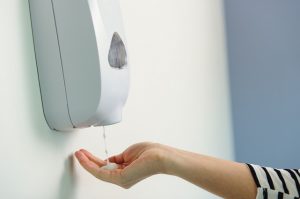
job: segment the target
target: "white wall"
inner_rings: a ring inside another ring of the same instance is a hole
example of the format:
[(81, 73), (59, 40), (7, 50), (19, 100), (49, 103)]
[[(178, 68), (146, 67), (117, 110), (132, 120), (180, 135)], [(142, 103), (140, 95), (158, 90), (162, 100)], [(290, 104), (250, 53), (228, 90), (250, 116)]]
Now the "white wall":
[[(220, 0), (203, 1), (199, 0), (121, 0), (125, 26), (131, 59), (131, 87), (129, 99), (125, 109), (123, 123), (107, 128), (110, 153), (118, 153), (131, 144), (141, 141), (155, 141), (194, 151), (213, 155), (224, 158), (232, 158), (232, 150), (227, 73), (223, 29), (222, 5)], [(128, 191), (97, 180), (84, 171), (72, 157), (74, 151), (83, 147), (103, 157), (103, 144), (99, 129), (92, 128), (71, 133), (52, 132), (46, 124), (43, 115), (35, 63), (27, 0), (0, 0), (0, 7), (0, 103), (0, 151), (0, 197), (10, 199), (85, 199), (108, 198), (142, 199), (153, 198), (215, 198), (215, 197), (188, 183), (170, 176), (156, 176), (142, 182)]]

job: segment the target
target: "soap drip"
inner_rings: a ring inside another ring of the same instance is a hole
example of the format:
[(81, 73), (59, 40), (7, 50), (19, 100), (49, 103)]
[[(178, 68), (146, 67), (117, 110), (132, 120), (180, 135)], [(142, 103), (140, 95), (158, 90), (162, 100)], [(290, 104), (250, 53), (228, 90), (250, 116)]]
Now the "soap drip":
[(105, 128), (103, 125), (103, 137), (105, 150), (106, 158), (106, 165), (102, 166), (101, 169), (109, 170), (113, 170), (118, 169), (118, 164), (114, 163), (110, 163), (109, 158), (108, 149), (107, 145), (106, 136)]
[(107, 146), (106, 135), (105, 126), (103, 126), (103, 133), (104, 147), (105, 147), (104, 151), (106, 155), (106, 164), (108, 165), (110, 163), (109, 160), (108, 147)]

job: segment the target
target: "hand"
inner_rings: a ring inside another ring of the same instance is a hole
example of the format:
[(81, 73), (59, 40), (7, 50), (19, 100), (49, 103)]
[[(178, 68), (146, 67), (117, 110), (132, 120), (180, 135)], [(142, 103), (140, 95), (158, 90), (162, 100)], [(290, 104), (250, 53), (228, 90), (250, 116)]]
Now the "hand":
[(164, 146), (159, 144), (153, 143), (145, 142), (133, 145), (120, 154), (109, 158), (110, 162), (118, 164), (118, 169), (114, 170), (109, 170), (101, 169), (101, 167), (106, 165), (106, 161), (100, 159), (96, 157), (89, 152), (83, 149), (76, 152), (75, 155), (78, 160), (83, 167), (89, 172), (97, 178), (101, 180), (115, 184), (127, 189), (142, 180), (153, 175), (158, 174), (164, 172), (164, 168), (163, 159), (165, 152)]
[(106, 165), (106, 161), (100, 159), (94, 156), (86, 150), (78, 150), (75, 154), (80, 163), (84, 168), (98, 179), (115, 184), (127, 189), (144, 179), (155, 174), (162, 173), (177, 176), (205, 189), (210, 192), (225, 198), (256, 198), (257, 189), (255, 183), (249, 170), (245, 164), (219, 159), (174, 148), (168, 146), (146, 142), (133, 145), (120, 154), (109, 158), (110, 162), (118, 164), (118, 169), (112, 170), (106, 170), (101, 167)]

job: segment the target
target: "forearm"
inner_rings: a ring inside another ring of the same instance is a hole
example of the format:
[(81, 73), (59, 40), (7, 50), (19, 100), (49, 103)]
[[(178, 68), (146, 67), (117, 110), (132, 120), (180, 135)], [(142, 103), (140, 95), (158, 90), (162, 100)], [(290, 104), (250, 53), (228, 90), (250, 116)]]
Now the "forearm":
[(174, 175), (184, 179), (198, 186), (203, 188), (208, 191), (224, 198), (253, 199), (256, 197), (256, 186), (254, 181), (249, 170), (245, 164), (238, 163), (219, 159), (193, 153), (176, 149), (175, 148), (167, 147), (168, 152), (168, 156), (164, 157), (165, 171), (166, 174)]
[(82, 149), (76, 152), (75, 154), (81, 165), (88, 171), (97, 178), (120, 186), (124, 188), (129, 188), (135, 184), (148, 177), (159, 173), (163, 173), (178, 176), (221, 197), (229, 199), (246, 199), (265, 198), (288, 198), (293, 199), (300, 198), (300, 169), (277, 169), (250, 164), (247, 165), (215, 158), (180, 150), (170, 147), (155, 143), (144, 142), (133, 145), (120, 154), (109, 158), (110, 161), (119, 165), (119, 169), (108, 171), (102, 168), (106, 165), (106, 162), (96, 157), (87, 151)]

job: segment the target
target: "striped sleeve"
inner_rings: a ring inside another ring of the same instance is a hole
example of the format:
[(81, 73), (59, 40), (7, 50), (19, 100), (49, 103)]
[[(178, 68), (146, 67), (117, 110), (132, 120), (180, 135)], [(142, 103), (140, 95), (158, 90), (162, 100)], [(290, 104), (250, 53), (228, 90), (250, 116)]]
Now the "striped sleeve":
[(256, 165), (250, 164), (246, 164), (249, 168), (257, 187), (257, 195), (256, 199), (300, 199), (300, 169), (276, 169), (268, 167), (264, 167)]

